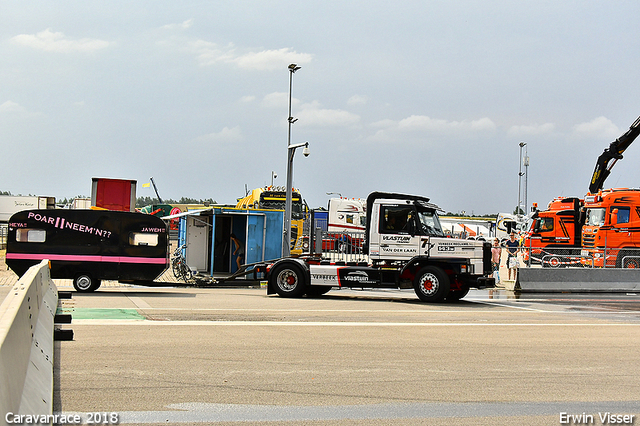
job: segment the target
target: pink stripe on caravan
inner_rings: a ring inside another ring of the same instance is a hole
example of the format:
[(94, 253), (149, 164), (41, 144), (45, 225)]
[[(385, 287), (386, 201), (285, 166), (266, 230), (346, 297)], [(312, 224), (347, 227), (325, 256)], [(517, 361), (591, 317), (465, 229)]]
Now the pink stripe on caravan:
[(43, 260), (45, 259), (53, 261), (68, 261), (91, 262), (116, 263), (158, 264), (166, 264), (166, 258), (131, 257), (88, 255), (67, 255), (45, 254), (19, 253), (7, 253), (5, 257), (9, 259), (28, 260)]

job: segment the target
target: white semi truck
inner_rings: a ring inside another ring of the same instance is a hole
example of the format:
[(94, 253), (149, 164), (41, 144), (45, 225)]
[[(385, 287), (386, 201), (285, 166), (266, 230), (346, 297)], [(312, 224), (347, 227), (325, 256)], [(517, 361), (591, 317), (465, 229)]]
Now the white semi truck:
[(320, 296), (334, 287), (361, 288), (413, 288), (419, 299), (426, 302), (455, 301), (465, 296), (471, 288), (490, 288), (495, 286), (495, 281), (491, 276), (491, 246), (488, 242), (447, 238), (444, 234), (438, 218), (439, 207), (430, 203), (428, 198), (404, 194), (373, 192), (367, 197), (365, 238), (363, 249), (368, 256), (368, 262), (351, 263), (327, 261), (318, 255), (284, 258), (265, 265), (269, 294), (277, 294), (283, 297)]

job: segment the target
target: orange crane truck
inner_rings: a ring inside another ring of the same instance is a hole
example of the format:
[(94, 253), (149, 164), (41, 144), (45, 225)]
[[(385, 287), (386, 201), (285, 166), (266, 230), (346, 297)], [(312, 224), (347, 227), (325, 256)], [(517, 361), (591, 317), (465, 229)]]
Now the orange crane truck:
[(603, 190), (603, 185), (617, 161), (623, 158), (622, 154), (640, 134), (640, 117), (638, 117), (626, 132), (610, 144), (598, 158), (589, 186), (589, 192), (583, 199), (575, 198), (557, 198), (550, 202), (547, 210), (536, 213), (524, 243), (524, 248), (531, 248), (531, 262), (553, 267), (588, 263), (584, 258), (591, 258), (594, 266), (640, 267), (640, 242), (640, 194), (639, 190), (619, 189)]

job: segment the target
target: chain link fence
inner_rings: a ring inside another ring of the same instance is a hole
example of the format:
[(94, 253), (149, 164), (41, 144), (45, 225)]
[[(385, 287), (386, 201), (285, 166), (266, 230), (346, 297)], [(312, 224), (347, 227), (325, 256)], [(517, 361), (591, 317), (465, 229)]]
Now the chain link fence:
[(321, 254), (323, 259), (335, 262), (366, 262), (368, 259), (363, 248), (365, 232), (348, 232), (340, 233), (330, 232), (317, 228), (314, 234), (312, 249), (314, 253)]
[(640, 246), (636, 248), (625, 248), (609, 247), (605, 244), (599, 247), (540, 247), (540, 241), (531, 241), (528, 247), (525, 245), (522, 249), (522, 259), (525, 266), (537, 267), (535, 266), (554, 268), (566, 267), (577, 268), (617, 268), (636, 269), (640, 268)]

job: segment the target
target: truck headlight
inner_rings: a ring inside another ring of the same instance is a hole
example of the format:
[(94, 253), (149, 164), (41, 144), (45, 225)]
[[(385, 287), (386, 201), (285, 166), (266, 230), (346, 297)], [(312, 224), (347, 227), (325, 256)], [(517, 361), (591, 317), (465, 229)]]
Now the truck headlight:
[(468, 265), (461, 265), (460, 269), (461, 271), (461, 273), (467, 273)]

